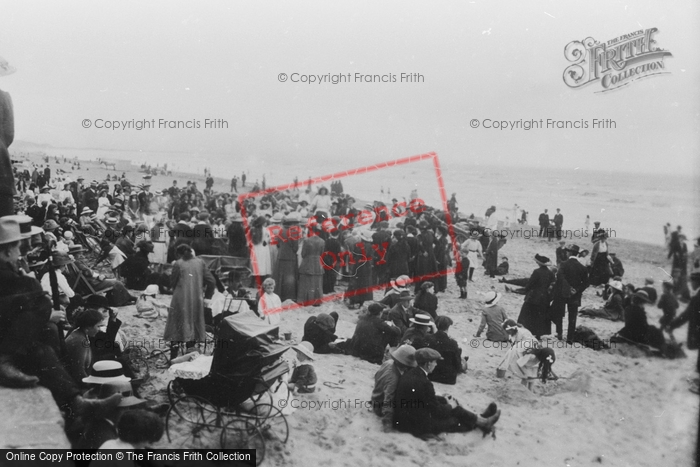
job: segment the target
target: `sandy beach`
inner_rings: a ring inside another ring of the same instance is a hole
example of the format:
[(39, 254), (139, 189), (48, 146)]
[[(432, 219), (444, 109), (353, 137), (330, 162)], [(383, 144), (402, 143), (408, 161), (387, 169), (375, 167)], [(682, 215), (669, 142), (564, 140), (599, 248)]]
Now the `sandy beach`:
[[(493, 289), (504, 294), (501, 303), (511, 318), (518, 318), (523, 296), (505, 292), (504, 286), (482, 274), (483, 269), (476, 271), (474, 283), (469, 283), (468, 300), (458, 300), (459, 291), (453, 277), (448, 278), (448, 290), (439, 294), (439, 312), (454, 319), (450, 335), (459, 342), (469, 360), (468, 374), (460, 376), (455, 386), (435, 384), (436, 391), (453, 395), (467, 408), (479, 412), (494, 400), (503, 412), (494, 437), (482, 438), (481, 432), (442, 435), (441, 441), (424, 442), (407, 434), (382, 432), (380, 420), (363, 405), (370, 397), (377, 366), (350, 356), (318, 355), (314, 366), (320, 380), (315, 394), (294, 396), (296, 407), (313, 401), (324, 406), (310, 410), (299, 408), (287, 417), (291, 434), (286, 445), (268, 445), (265, 465), (378, 465), (382, 466), (541, 465), (581, 466), (586, 465), (690, 465), (693, 457), (699, 398), (687, 390), (689, 378), (693, 378), (697, 351), (686, 351), (688, 358), (673, 360), (649, 357), (637, 348), (615, 343), (610, 350), (594, 351), (590, 349), (554, 346), (557, 358), (554, 369), (560, 380), (538, 385), (532, 393), (512, 377), (496, 379), (495, 368), (506, 349), (494, 348), (489, 342), (473, 337), (479, 324), (483, 294)], [(657, 291), (670, 270), (663, 247), (613, 237), (609, 246), (623, 262), (625, 270), (624, 282), (641, 286), (647, 276), (656, 279)], [(347, 309), (341, 301), (283, 312), (281, 331), (292, 331), (292, 343), (300, 342), (304, 323), (313, 314), (339, 312), (338, 336), (351, 338), (359, 311)], [(536, 266), (532, 258), (538, 253), (554, 258), (555, 242), (514, 238), (499, 253), (509, 257), (512, 277), (528, 277)], [(158, 341), (162, 336), (166, 317), (147, 322), (137, 317), (134, 306), (119, 308), (122, 330), (129, 341)], [(81, 170), (70, 172), (70, 164), (55, 164), (51, 157), (51, 169), (63, 168), (73, 180), (79, 175), (101, 181), (108, 175), (126, 173), (131, 183), (140, 184), (142, 174), (126, 161), (116, 161), (116, 171), (107, 170), (95, 162), (81, 161)], [(165, 387), (172, 377), (167, 371), (151, 368), (151, 377), (141, 389), (142, 397), (167, 402)], [(204, 175), (174, 173), (170, 176), (156, 175), (151, 181), (153, 190), (168, 188), (175, 179), (181, 187), (191, 180), (204, 187)], [(590, 327), (605, 341), (622, 327), (623, 323), (581, 317), (578, 324)], [(15, 150), (12, 157), (43, 165), (38, 153)], [(582, 305), (600, 304), (601, 300), (590, 287), (584, 294)], [(662, 311), (650, 305), (646, 307), (649, 322), (656, 325)], [(215, 191), (229, 191), (229, 180), (216, 178)], [(674, 332), (678, 342), (686, 341), (687, 325)], [(167, 305), (171, 297), (164, 295), (157, 298)], [(168, 446), (165, 436), (157, 446)]]

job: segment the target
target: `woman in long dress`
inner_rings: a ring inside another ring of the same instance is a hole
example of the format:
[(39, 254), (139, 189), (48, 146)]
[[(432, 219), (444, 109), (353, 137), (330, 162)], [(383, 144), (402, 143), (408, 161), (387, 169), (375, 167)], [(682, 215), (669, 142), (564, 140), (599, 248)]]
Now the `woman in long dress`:
[(253, 269), (255, 274), (263, 280), (272, 273), (270, 250), (270, 238), (269, 233), (266, 227), (266, 220), (264, 216), (259, 216), (253, 223), (253, 227), (251, 230), (251, 237), (253, 245), (253, 251), (256, 264)]
[(539, 339), (540, 336), (550, 334), (551, 332), (551, 322), (549, 314), (549, 304), (550, 302), (548, 289), (555, 279), (555, 274), (547, 267), (551, 264), (548, 258), (540, 255), (535, 255), (535, 262), (539, 265), (538, 269), (534, 270), (525, 288), (526, 296), (517, 322), (520, 323)]
[[(372, 238), (371, 233), (365, 230), (361, 230), (358, 237), (353, 234), (347, 244), (349, 251), (351, 252), (354, 264), (348, 260), (348, 265), (350, 276), (350, 281), (347, 291), (347, 295), (350, 307), (357, 308), (361, 307), (364, 302), (373, 300), (373, 292), (366, 289), (373, 287), (373, 259)], [(365, 291), (361, 293), (356, 292), (361, 290)]]
[(164, 333), (164, 340), (169, 341), (171, 346), (171, 359), (176, 358), (180, 344), (185, 343), (188, 349), (194, 347), (195, 343), (206, 340), (204, 312), (204, 298), (210, 299), (215, 289), (215, 279), (202, 259), (193, 256), (193, 251), (189, 245), (181, 244), (176, 248), (176, 253), (179, 259), (174, 262), (171, 277), (171, 287), (174, 291)]
[(321, 228), (321, 224), (314, 224), (313, 233), (303, 241), (301, 253), (302, 261), (299, 267), (299, 280), (297, 298), (298, 303), (312, 304), (315, 306), (321, 305), (319, 300), (323, 297), (323, 278), (324, 270), (321, 264), (321, 256), (325, 249), (325, 242), (319, 235)]
[(594, 286), (602, 284), (607, 284), (612, 275), (612, 270), (610, 261), (608, 255), (608, 245), (607, 240), (608, 236), (606, 232), (602, 229), (593, 247), (591, 254), (591, 265), (590, 284)]
[[(298, 240), (294, 240), (291, 235), (285, 236), (277, 240), (278, 255), (277, 258), (277, 266), (273, 277), (275, 281), (275, 294), (279, 296), (282, 302), (289, 299), (297, 299), (298, 261), (297, 263)], [(291, 213), (282, 220), (283, 232), (289, 232), (295, 229), (299, 229), (300, 216), (296, 213)]]

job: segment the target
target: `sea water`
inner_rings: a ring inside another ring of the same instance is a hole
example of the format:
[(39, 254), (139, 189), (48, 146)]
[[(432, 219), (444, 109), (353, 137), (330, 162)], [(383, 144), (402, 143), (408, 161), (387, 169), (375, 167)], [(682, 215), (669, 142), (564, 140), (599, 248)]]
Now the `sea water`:
[[(586, 215), (590, 215), (590, 228), (598, 220), (605, 229), (611, 229), (612, 236), (655, 244), (664, 244), (663, 225), (669, 221), (673, 228), (681, 224), (691, 243), (700, 231), (697, 183), (691, 174), (648, 174), (566, 169), (473, 165), (466, 159), (453, 160), (438, 156), (446, 200), (455, 192), (461, 215), (483, 217), (486, 210), (494, 204), (496, 211), (492, 218), (508, 224), (514, 221), (514, 205), (518, 204), (517, 217), (523, 209), (529, 212), (529, 225), (537, 226), (539, 214), (548, 208), (551, 219), (559, 207), (564, 217), (563, 229), (584, 229)], [(169, 170), (191, 173), (203, 179), (205, 166), (217, 177), (228, 178), (245, 172), (250, 185), (265, 178), (267, 188), (292, 183), (296, 176), (301, 184), (308, 179), (372, 166), (386, 160), (369, 162), (367, 158), (325, 158), (319, 161), (216, 154), (203, 154), (50, 148), (44, 150), (47, 154), (93, 160), (98, 158), (128, 160), (133, 164), (168, 165)], [(379, 200), (388, 204), (394, 197), (400, 201), (410, 199), (412, 190), (429, 205), (441, 206), (443, 200), (434, 160), (419, 161), (340, 177), (345, 191), (362, 200)], [(312, 185), (314, 191), (321, 185), (329, 185), (329, 180)]]

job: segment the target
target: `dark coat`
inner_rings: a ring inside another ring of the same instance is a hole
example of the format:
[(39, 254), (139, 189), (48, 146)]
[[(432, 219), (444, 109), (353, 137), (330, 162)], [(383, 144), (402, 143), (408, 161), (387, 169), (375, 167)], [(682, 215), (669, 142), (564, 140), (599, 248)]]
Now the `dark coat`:
[(402, 275), (409, 275), (410, 273), (409, 265), (411, 257), (411, 250), (406, 238), (398, 241), (390, 246), (387, 252), (386, 258), (389, 268), (389, 276), (392, 278), (396, 278)]
[(311, 316), (306, 322), (304, 326), (304, 334), (302, 340), (310, 342), (314, 347), (314, 353), (322, 354), (333, 353), (328, 344), (335, 341), (337, 337), (332, 330), (327, 330), (317, 324), (317, 316)]
[(545, 213), (541, 213), (539, 217), (539, 225), (544, 227), (548, 227), (549, 225), (549, 215)]
[[(0, 91), (0, 195), (5, 196), (13, 196), (16, 192), (10, 155), (7, 148), (12, 144), (14, 137), (14, 122), (12, 101), (10, 95), (4, 91)], [(13, 213), (11, 211), (6, 213), (0, 213), (0, 215), (8, 215)]]
[(418, 241), (418, 251), (416, 257), (416, 263), (415, 276), (423, 276), (435, 273), (437, 270), (437, 264), (434, 251), (434, 236), (431, 231), (425, 230), (416, 237)]
[(421, 291), (415, 298), (413, 306), (417, 314), (419, 310), (428, 313), (432, 318), (434, 322), (437, 318), (438, 298), (436, 295), (427, 292)]
[(395, 398), (394, 425), (397, 430), (404, 432), (409, 432), (415, 435), (421, 435), (446, 431), (441, 429), (445, 421), (451, 419), (451, 407), (438, 401), (434, 388), (423, 369), (417, 367), (411, 369), (402, 375), (397, 386)]
[(700, 348), (700, 291), (692, 297), (685, 310), (669, 324), (672, 330), (688, 322), (688, 328), (687, 347), (692, 350)]
[(411, 325), (410, 318), (413, 318), (415, 314), (415, 310), (410, 306), (404, 310), (400, 303), (388, 311), (388, 320), (392, 321), (400, 330), (400, 334), (403, 335), (410, 326)]
[(128, 257), (119, 267), (119, 272), (125, 280), (125, 286), (130, 289), (139, 290), (143, 290), (149, 285), (148, 280), (151, 273), (149, 267), (150, 263), (147, 256), (138, 253)]
[(400, 331), (398, 327), (390, 325), (375, 315), (365, 315), (358, 320), (350, 345), (350, 353), (354, 356), (373, 363), (380, 364), (382, 363), (385, 348), (387, 345), (394, 346), (398, 340)]
[(192, 230), (193, 237), (191, 246), (194, 250), (196, 255), (207, 255), (212, 254), (212, 245), (214, 238), (212, 227), (208, 224), (196, 224)]
[(533, 272), (525, 288), (526, 296), (517, 321), (530, 331), (533, 335), (538, 336), (549, 334), (551, 331), (551, 324), (549, 312), (549, 295), (548, 290), (550, 285), (555, 279), (554, 274), (546, 267), (540, 267)]
[(428, 347), (439, 352), (443, 359), (438, 361), (435, 369), (427, 376), (431, 381), (446, 384), (455, 384), (457, 375), (462, 372), (462, 350), (454, 339), (450, 338), (445, 331), (437, 331), (435, 334), (431, 335), (426, 339)]
[(555, 286), (555, 298), (559, 293), (559, 297), (564, 298), (567, 303), (580, 305), (581, 297), (583, 292), (589, 285), (589, 277), (587, 268), (580, 263), (576, 258), (570, 258), (559, 266), (559, 277), (565, 279), (569, 286), (576, 290), (576, 293), (567, 298), (562, 296), (561, 295), (562, 291), (560, 287)]

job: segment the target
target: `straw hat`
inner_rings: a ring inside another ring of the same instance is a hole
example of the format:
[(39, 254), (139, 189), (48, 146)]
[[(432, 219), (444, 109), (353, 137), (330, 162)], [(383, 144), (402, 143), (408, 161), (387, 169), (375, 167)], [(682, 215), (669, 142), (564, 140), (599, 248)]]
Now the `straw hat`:
[(490, 291), (485, 294), (484, 299), (484, 303), (485, 307), (492, 307), (496, 305), (503, 295), (495, 291)]
[(301, 214), (298, 212), (292, 212), (283, 218), (283, 222), (286, 223), (297, 223), (301, 222)]
[(147, 287), (143, 293), (143, 295), (146, 295), (155, 297), (160, 291), (159, 286), (155, 284), (152, 284)]
[(5, 244), (15, 242), (20, 240), (23, 238), (21, 234), (20, 226), (16, 219), (10, 219), (9, 216), (5, 216), (0, 219), (0, 244)]
[(360, 236), (363, 241), (369, 242), (373, 242), (372, 234), (371, 231), (363, 230), (360, 231)]
[(637, 290), (632, 296), (640, 299), (648, 303), (652, 303), (647, 292), (643, 290)]
[(32, 225), (33, 220), (30, 216), (24, 215), (12, 215), (2, 217), (8, 219), (13, 219), (17, 221), (19, 225), (22, 238), (30, 238), (31, 236), (39, 234), (45, 232), (42, 228)]
[(610, 284), (611, 287), (619, 291), (622, 291), (623, 289), (623, 285), (621, 281), (611, 281)]
[(395, 288), (405, 288), (410, 280), (410, 277), (406, 275), (401, 275), (394, 280), (390, 281), (390, 285)]
[(54, 220), (53, 219), (49, 219), (44, 222), (43, 226), (43, 230), (46, 231), (52, 231), (58, 228), (59, 228), (59, 224)]
[(409, 319), (409, 321), (415, 324), (426, 326), (431, 326), (432, 322), (430, 316), (425, 314), (416, 314), (414, 317)]
[(410, 345), (401, 345), (394, 350), (391, 354), (391, 357), (396, 361), (404, 365), (411, 367), (417, 367), (415, 356), (416, 351), (414, 347)]
[(81, 214), (81, 215), (85, 215), (92, 214), (95, 212), (88, 207), (86, 206), (82, 209)]
[(90, 383), (101, 384), (114, 381), (130, 381), (130, 379), (123, 374), (123, 368), (120, 362), (109, 360), (103, 360), (94, 363), (91, 375), (82, 379), (83, 382)]
[(314, 355), (313, 357), (314, 348), (313, 344), (307, 341), (303, 341), (299, 344), (292, 347), (294, 350), (299, 352), (304, 355), (311, 360), (315, 360)]

